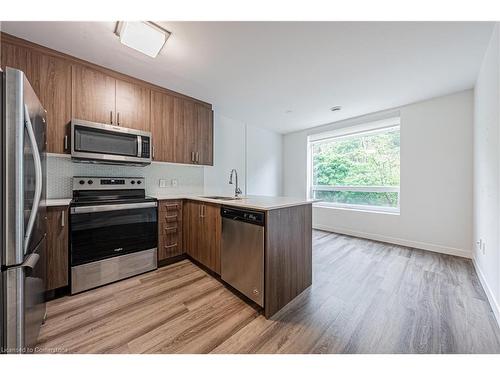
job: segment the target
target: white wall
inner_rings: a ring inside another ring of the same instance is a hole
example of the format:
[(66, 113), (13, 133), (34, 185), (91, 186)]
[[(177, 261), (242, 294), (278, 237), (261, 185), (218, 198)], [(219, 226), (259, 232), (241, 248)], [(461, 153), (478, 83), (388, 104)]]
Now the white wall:
[[(474, 226), (473, 234), (474, 242), (474, 263), (498, 321), (500, 322), (500, 245), (499, 241), (500, 223), (500, 121), (499, 113), (500, 97), (500, 85), (499, 76), (500, 62), (499, 29), (496, 25), (476, 83), (474, 101), (475, 105), (474, 118)], [(484, 253), (475, 242), (481, 239), (484, 243)]]
[[(471, 257), (472, 229), (472, 146), (473, 92), (469, 90), (408, 105), (395, 110), (401, 116), (401, 182), (400, 215), (315, 207), (313, 211), (313, 225), (317, 228), (395, 243), (434, 251)], [(290, 196), (306, 196), (307, 184), (307, 136), (312, 133), (344, 127), (394, 114), (390, 112), (372, 115), (284, 136), (284, 194)]]
[(282, 194), (282, 134), (256, 127), (248, 126), (244, 123), (224, 116), (215, 111), (214, 124), (214, 166), (205, 167), (205, 194), (213, 194), (230, 195), (234, 194), (234, 185), (228, 184), (231, 169), (236, 168), (238, 173), (240, 187), (243, 193), (249, 195), (261, 195), (276, 196)]
[(215, 111), (214, 120), (214, 166), (205, 167), (205, 175), (204, 180), (205, 194), (211, 194), (230, 195), (234, 194), (234, 185), (228, 185), (231, 169), (235, 168), (238, 173), (240, 189), (245, 193), (246, 178), (245, 167), (245, 123), (231, 119), (222, 115)]
[(255, 195), (278, 196), (282, 194), (282, 150), (283, 136), (275, 132), (260, 128), (247, 126), (246, 151), (247, 149), (247, 193), (250, 195)]

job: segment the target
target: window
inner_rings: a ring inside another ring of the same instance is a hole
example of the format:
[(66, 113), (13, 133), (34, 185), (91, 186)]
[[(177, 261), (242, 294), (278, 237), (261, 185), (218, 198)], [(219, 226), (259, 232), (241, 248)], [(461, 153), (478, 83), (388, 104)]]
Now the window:
[(373, 128), (374, 124), (370, 126), (360, 126), (332, 135), (318, 135), (309, 140), (310, 159), (311, 163), (310, 194), (312, 198), (322, 200), (322, 204), (340, 207), (391, 212), (399, 212), (400, 158), (400, 135), (399, 118), (384, 122), (384, 127)]

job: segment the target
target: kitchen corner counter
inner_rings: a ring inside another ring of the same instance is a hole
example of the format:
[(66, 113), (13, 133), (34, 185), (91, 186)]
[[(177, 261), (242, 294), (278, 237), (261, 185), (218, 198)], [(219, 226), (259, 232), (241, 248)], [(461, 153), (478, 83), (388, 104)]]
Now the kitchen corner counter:
[(70, 203), (72, 199), (70, 198), (63, 198), (61, 199), (46, 199), (46, 205), (47, 207), (64, 206), (69, 206)]
[(205, 195), (156, 195), (155, 197), (160, 200), (175, 199), (187, 199), (211, 203), (240, 208), (244, 208), (265, 211), (303, 205), (307, 204), (311, 204), (315, 202), (315, 200), (278, 196), (280, 197), (262, 196), (244, 196), (238, 199), (231, 200), (210, 198), (210, 196), (217, 196), (207, 194)]
[[(216, 196), (213, 195), (167, 194), (153, 194), (152, 196), (159, 200), (182, 199), (187, 199), (211, 203), (240, 208), (244, 208), (265, 211), (314, 203), (316, 200), (289, 197), (253, 196), (245, 196), (235, 200), (231, 200), (208, 198), (208, 196)], [(72, 198), (62, 198), (60, 199), (46, 199), (46, 207), (65, 206), (69, 206)]]

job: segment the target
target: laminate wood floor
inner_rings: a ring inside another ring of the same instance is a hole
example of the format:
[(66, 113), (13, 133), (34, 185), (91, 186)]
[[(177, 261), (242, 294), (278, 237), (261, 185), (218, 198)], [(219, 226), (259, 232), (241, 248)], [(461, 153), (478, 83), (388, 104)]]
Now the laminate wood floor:
[(313, 285), (271, 319), (267, 320), (216, 280), (187, 260), (126, 280), (77, 295), (60, 298), (47, 303), (48, 318), (40, 333), (39, 348), (42, 352), (91, 353), (500, 353), (500, 332), (470, 260), (314, 230), (313, 237)]

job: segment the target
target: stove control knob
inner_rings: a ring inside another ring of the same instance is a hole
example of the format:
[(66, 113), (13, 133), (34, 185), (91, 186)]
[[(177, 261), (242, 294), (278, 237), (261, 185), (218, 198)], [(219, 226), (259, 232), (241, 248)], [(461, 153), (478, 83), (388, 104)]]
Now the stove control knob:
[(86, 182), (84, 180), (80, 180), (79, 183), (81, 185), (82, 185)]
[(93, 184), (93, 180), (88, 180), (88, 184), (91, 185)]
[(131, 184), (135, 184), (135, 181), (133, 180), (132, 179)]
[(139, 180), (138, 179), (137, 184), (141, 184), (142, 182), (143, 181)]

